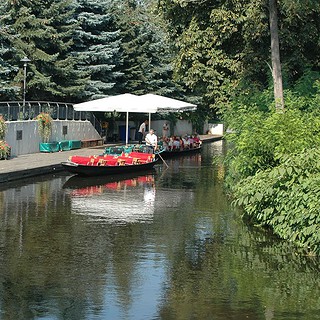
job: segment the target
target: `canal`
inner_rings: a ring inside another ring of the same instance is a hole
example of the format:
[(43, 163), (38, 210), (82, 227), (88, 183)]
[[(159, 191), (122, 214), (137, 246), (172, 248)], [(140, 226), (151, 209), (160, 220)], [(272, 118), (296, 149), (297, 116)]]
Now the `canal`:
[(212, 158), (223, 153), (223, 142), (206, 143), (201, 153), (166, 161), (170, 168), (158, 164), (153, 171), (138, 175), (85, 179), (70, 176), (66, 173), (0, 185), (0, 319), (116, 319), (173, 319), (213, 319), (217, 320), (236, 319), (272, 320), (320, 319), (320, 295), (319, 258), (300, 256), (288, 243), (278, 240), (266, 232), (251, 229), (242, 222), (237, 211), (231, 205), (224, 193), (222, 181), (224, 172), (222, 165), (213, 164)]

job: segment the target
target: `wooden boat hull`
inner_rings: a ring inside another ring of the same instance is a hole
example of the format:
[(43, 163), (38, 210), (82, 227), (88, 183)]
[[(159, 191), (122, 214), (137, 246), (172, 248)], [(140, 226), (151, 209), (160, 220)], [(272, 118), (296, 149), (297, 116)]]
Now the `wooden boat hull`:
[[(182, 150), (174, 151), (163, 151), (159, 152), (162, 158), (166, 159), (181, 156), (183, 156), (199, 152), (201, 151), (201, 146), (195, 148)], [(156, 157), (158, 158), (159, 156), (156, 152)]]
[(79, 164), (75, 163), (71, 161), (62, 162), (61, 164), (68, 172), (84, 176), (97, 176), (117, 174), (121, 174), (133, 172), (137, 172), (149, 170), (153, 168), (156, 163), (157, 163), (158, 159), (153, 160), (155, 161), (141, 164), (129, 165), (102, 166), (94, 166)]

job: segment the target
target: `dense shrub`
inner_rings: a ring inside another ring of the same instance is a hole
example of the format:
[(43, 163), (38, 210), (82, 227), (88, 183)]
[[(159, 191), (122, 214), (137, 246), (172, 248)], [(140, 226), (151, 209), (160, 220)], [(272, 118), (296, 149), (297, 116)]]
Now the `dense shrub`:
[(284, 239), (296, 242), (300, 246), (308, 248), (312, 252), (320, 253), (320, 148), (307, 150), (294, 156), (285, 158), (281, 164), (271, 169), (261, 171), (254, 175), (240, 181), (234, 188), (235, 204), (243, 207), (243, 217), (250, 220), (253, 223), (272, 227), (275, 233)]
[(312, 148), (320, 143), (320, 116), (314, 112), (308, 113), (295, 109), (288, 109), (284, 113), (272, 112), (268, 113), (254, 109), (250, 109), (242, 110), (238, 109), (229, 123), (233, 129), (233, 133), (227, 135), (227, 139), (233, 145), (227, 157), (229, 172), (233, 180), (238, 180), (254, 174), (259, 170), (264, 170), (279, 165), (282, 157), (291, 154), (300, 152), (305, 149)]
[(229, 143), (229, 150), (226, 158), (227, 176), (226, 181), (235, 199), (234, 203), (243, 207), (243, 217), (247, 219), (252, 223), (271, 228), (281, 238), (289, 240), (313, 253), (320, 254), (320, 119), (319, 108), (320, 96), (319, 83), (317, 82), (315, 87), (316, 93), (311, 96), (299, 96), (292, 92), (287, 92), (286, 99), (286, 110), (282, 112), (271, 111), (267, 112), (257, 105), (249, 105), (233, 106), (225, 116), (226, 121), (232, 130), (226, 137)]

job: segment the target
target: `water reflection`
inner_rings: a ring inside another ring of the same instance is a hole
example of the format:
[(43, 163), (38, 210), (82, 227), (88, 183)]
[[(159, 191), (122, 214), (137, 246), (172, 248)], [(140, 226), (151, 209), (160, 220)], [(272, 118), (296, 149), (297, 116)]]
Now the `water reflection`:
[(0, 190), (0, 318), (4, 320), (11, 319), (203, 319), (263, 319), (272, 320), (318, 319), (320, 307), (319, 259), (301, 256), (287, 243), (274, 238), (266, 232), (251, 229), (242, 223), (237, 212), (229, 206), (220, 178), (221, 168), (212, 165), (212, 156), (221, 153), (223, 144), (205, 144), (202, 154), (167, 161), (170, 168), (158, 164), (154, 171), (141, 175), (124, 176), (90, 179), (81, 179), (65, 175), (49, 176), (8, 185)]
[(156, 193), (155, 184), (155, 172), (142, 175), (133, 174), (129, 175), (119, 175), (102, 178), (85, 178), (76, 176), (71, 178), (64, 184), (64, 188), (67, 189), (67, 194), (69, 194), (71, 202), (71, 209), (73, 214), (82, 215), (86, 217), (91, 217), (91, 221), (98, 220), (101, 224), (102, 220), (107, 223), (118, 223), (151, 222), (153, 217)]

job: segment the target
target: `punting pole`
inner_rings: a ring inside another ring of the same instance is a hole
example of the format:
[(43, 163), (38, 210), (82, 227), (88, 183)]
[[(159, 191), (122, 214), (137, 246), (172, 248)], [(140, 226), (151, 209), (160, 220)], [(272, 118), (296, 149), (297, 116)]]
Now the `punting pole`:
[(169, 167), (165, 160), (163, 158), (159, 152), (158, 154), (160, 158), (166, 166), (168, 168)]

